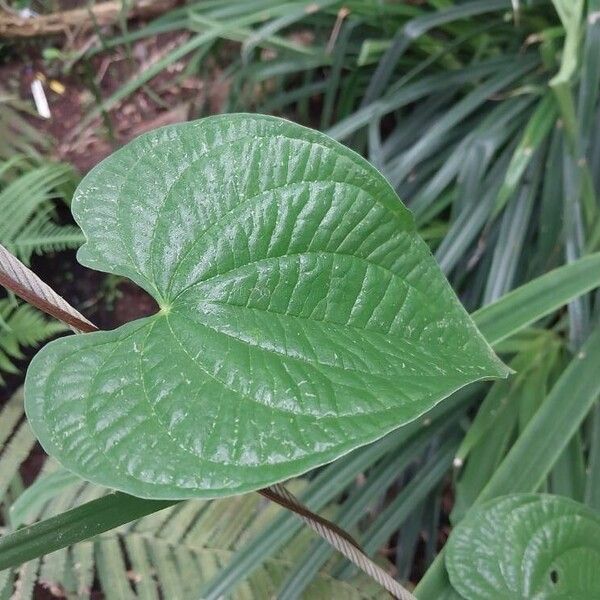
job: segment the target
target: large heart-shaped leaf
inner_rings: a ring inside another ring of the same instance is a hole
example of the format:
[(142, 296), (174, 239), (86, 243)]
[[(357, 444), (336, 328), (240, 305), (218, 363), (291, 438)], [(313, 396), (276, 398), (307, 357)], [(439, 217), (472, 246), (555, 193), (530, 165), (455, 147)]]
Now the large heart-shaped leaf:
[(26, 407), (30, 422), (45, 449), (83, 478), (139, 496), (159, 498), (211, 497), (253, 490), (306, 471), (372, 441), (425, 412), (450, 393), (472, 381), (507, 374), (454, 295), (426, 247), (414, 231), (413, 219), (384, 178), (362, 158), (324, 135), (275, 117), (229, 115), (168, 127), (143, 135), (101, 163), (81, 183), (73, 201), (73, 213), (88, 239), (77, 256), (84, 266), (129, 277), (157, 299), (159, 313), (114, 330), (53, 341), (34, 359), (26, 379)]
[(600, 515), (581, 504), (565, 497), (548, 495), (517, 494), (498, 498), (473, 509), (452, 533), (447, 546), (446, 563), (452, 585), (467, 600), (561, 599), (586, 600), (600, 597)]

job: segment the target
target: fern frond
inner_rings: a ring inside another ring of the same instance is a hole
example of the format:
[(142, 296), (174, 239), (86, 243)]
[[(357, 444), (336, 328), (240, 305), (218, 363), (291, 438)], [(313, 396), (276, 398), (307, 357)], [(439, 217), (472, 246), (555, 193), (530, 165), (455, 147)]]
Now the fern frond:
[(12, 597), (18, 599), (34, 598), (33, 594), (39, 571), (40, 560), (39, 558), (25, 563), (18, 568), (16, 575), (14, 586), (14, 593)]
[[(84, 240), (79, 228), (73, 225), (60, 225), (56, 220), (56, 199), (65, 199), (76, 179), (73, 169), (68, 165), (41, 161), (34, 157), (23, 155), (14, 155), (0, 165), (0, 243), (28, 265), (32, 255), (78, 247)], [(64, 326), (46, 319), (34, 309), (25, 305), (17, 307), (7, 300), (0, 300), (0, 386), (4, 383), (1, 373), (18, 373), (14, 360), (24, 358), (22, 348), (34, 346), (64, 330)], [(2, 128), (0, 109), (0, 133)]]
[(11, 500), (7, 492), (16, 479), (20, 485), (19, 469), (34, 447), (36, 440), (28, 424), (24, 418), (23, 395), (20, 388), (5, 405), (0, 412), (0, 507), (6, 508)]
[(29, 262), (32, 254), (40, 254), (78, 248), (85, 240), (84, 236), (79, 228), (73, 225), (60, 225), (42, 218), (39, 214), (29, 224), (25, 226), (12, 246), (12, 252), (25, 262)]
[(23, 170), (33, 166), (29, 158), (26, 156), (19, 154), (9, 158), (9, 159), (2, 163), (0, 163), (0, 181), (11, 181), (11, 174), (14, 172), (18, 173)]
[(1, 372), (8, 372), (12, 373), (19, 372), (11, 359), (20, 359), (24, 357), (22, 349), (26, 347), (35, 347), (40, 343), (66, 330), (66, 326), (61, 323), (47, 319), (36, 309), (26, 304), (16, 305), (8, 299), (0, 299), (0, 384), (3, 382)]
[(73, 596), (79, 598), (86, 598), (90, 596), (93, 584), (95, 567), (94, 566), (94, 549), (93, 542), (89, 541), (84, 541), (70, 548), (70, 554), (73, 577), (74, 580), (72, 586), (74, 590)]
[(5, 382), (1, 374), (4, 373), (15, 374), (19, 373), (19, 370), (5, 353), (0, 350), (0, 386), (5, 384)]
[[(281, 508), (264, 500), (256, 493), (211, 501), (186, 501), (99, 536), (94, 542), (86, 541), (44, 558), (39, 569), (38, 582), (51, 590), (69, 597), (90, 598), (94, 573), (106, 598), (174, 598), (185, 600), (198, 598), (201, 588), (230, 561), (238, 547), (280, 515)], [(17, 504), (19, 513), (27, 522), (50, 516), (105, 492), (102, 488), (70, 479), (62, 469), (37, 480)], [(311, 533), (304, 527), (275, 558), (268, 560), (228, 597), (237, 600), (276, 597), (279, 588), (300, 553), (306, 551), (313, 538)], [(382, 597), (382, 591), (363, 575), (353, 580), (343, 581), (334, 578), (326, 568), (318, 574), (307, 590), (305, 597), (316, 600), (343, 598), (350, 600), (372, 600)], [(41, 511), (35, 499), (38, 490), (44, 497), (50, 488), (57, 494)], [(289, 487), (297, 494), (306, 483), (296, 479)], [(64, 485), (60, 493), (56, 484)]]
[(56, 221), (56, 206), (54, 200), (59, 199), (66, 200), (76, 181), (76, 174), (69, 165), (51, 162), (32, 164), (27, 157), (16, 156), (0, 165), (0, 212), (3, 216), (0, 226), (0, 242), (24, 262), (28, 263), (32, 254), (77, 247), (84, 240), (78, 228), (72, 225), (59, 225)]
[(36, 442), (36, 440), (27, 422), (23, 421), (5, 448), (0, 459), (0, 498), (2, 498), (8, 489), (13, 479), (18, 473), (20, 466), (28, 456)]
[(24, 414), (22, 390), (18, 390), (7, 402), (0, 413), (0, 456), (8, 439), (11, 435), (19, 421), (20, 421)]

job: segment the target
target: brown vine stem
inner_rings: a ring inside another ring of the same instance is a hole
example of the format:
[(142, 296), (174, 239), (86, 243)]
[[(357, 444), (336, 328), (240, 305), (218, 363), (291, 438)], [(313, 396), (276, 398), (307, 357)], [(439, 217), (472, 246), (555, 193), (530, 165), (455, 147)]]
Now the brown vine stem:
[[(313, 512), (305, 506), (280, 483), (257, 491), (263, 496), (296, 514), (316, 533), (399, 600), (417, 600), (414, 596), (390, 575), (367, 556), (356, 541), (345, 531), (330, 521)], [(82, 315), (5, 248), (0, 244), (0, 284), (27, 302), (53, 317), (67, 324), (77, 333), (83, 332), (87, 333), (100, 330), (96, 326)]]
[(82, 315), (5, 248), (0, 244), (0, 284), (30, 304), (60, 321), (65, 323), (75, 330), (82, 332), (98, 331), (97, 327)]

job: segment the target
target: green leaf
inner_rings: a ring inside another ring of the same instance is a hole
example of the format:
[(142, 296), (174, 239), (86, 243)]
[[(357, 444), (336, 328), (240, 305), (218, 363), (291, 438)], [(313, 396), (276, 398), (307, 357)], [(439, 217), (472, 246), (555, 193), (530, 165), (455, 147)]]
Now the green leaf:
[(472, 315), (477, 325), (490, 343), (495, 345), (526, 326), (551, 313), (565, 304), (600, 285), (600, 252), (582, 258), (547, 273), (508, 293), (495, 302), (479, 309)]
[(508, 369), (498, 360), (456, 298), (425, 245), (415, 232), (413, 219), (384, 178), (362, 158), (326, 136), (281, 119), (238, 114), (167, 127), (142, 136), (98, 165), (82, 182), (73, 201), (73, 212), (87, 239), (78, 256), (85, 266), (129, 277), (157, 298), (159, 313), (111, 331), (66, 338), (49, 344), (33, 361), (26, 379), (26, 410), (35, 433), (48, 453), (85, 479), (142, 497), (158, 498), (215, 497), (253, 490), (291, 477), (328, 462), (418, 417), (457, 389), (479, 379), (508, 375)]
[[(48, 553), (76, 543), (172, 505), (176, 501), (162, 502), (141, 499), (119, 493), (114, 493), (100, 499), (80, 498), (82, 505), (51, 518), (44, 518), (39, 522), (0, 537), (0, 570), (16, 566)], [(374, 465), (386, 454), (396, 454), (417, 436), (430, 435), (434, 424), (450, 420), (454, 414), (470, 400), (473, 390), (468, 388), (448, 398), (447, 402), (441, 403), (428, 414), (373, 444), (360, 448), (320, 470), (311, 481), (299, 500), (312, 511), (320, 511), (344, 489)], [(302, 523), (292, 511), (283, 511), (279, 519), (248, 544), (242, 546), (224, 570), (218, 582), (226, 591), (259, 566), (266, 555), (270, 556), (288, 543), (292, 536), (302, 528)], [(31, 511), (35, 509), (35, 498), (45, 494), (46, 483), (41, 481), (21, 503), (19, 498), (10, 514), (17, 522), (21, 516), (26, 516), (26, 522), (31, 522)], [(223, 590), (214, 596), (223, 596)]]
[(447, 546), (446, 563), (452, 585), (467, 600), (530, 598), (600, 598), (600, 516), (583, 505), (564, 497), (548, 495), (517, 494), (498, 498), (474, 509), (453, 531)]

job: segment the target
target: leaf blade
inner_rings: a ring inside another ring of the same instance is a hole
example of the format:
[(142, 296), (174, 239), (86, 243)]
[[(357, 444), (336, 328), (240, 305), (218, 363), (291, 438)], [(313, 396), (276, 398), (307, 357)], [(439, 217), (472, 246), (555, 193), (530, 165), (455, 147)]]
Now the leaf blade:
[(35, 357), (27, 374), (25, 395), (28, 418), (44, 448), (68, 468), (89, 481), (141, 497), (163, 499), (224, 496), (263, 488), (325, 464), (415, 419), (456, 390), (479, 379), (505, 376), (509, 373), (474, 326), (414, 228), (413, 218), (384, 178), (360, 156), (322, 134), (278, 118), (243, 114), (222, 116), (163, 128), (141, 136), (96, 167), (82, 182), (73, 201), (73, 212), (87, 239), (77, 258), (88, 267), (126, 276), (154, 295), (161, 309), (157, 314), (117, 329), (54, 341)]
[(468, 600), (525, 597), (559, 598), (563, 597), (591, 597), (600, 593), (600, 579), (594, 566), (600, 558), (600, 517), (585, 506), (565, 497), (547, 495), (515, 494), (501, 497), (476, 508), (453, 531), (447, 546), (446, 561), (452, 586)]

